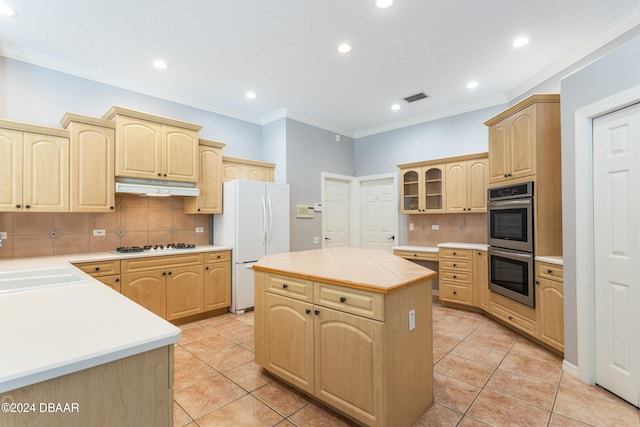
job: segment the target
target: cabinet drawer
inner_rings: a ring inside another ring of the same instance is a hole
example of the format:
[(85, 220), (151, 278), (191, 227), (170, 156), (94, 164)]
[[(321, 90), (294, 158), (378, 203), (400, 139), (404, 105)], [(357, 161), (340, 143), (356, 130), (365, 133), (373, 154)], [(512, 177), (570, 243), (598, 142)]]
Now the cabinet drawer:
[(369, 318), (382, 321), (384, 320), (384, 295), (376, 293), (315, 282), (314, 285), (314, 303), (323, 306), (345, 312)]
[(472, 262), (465, 260), (461, 260), (441, 259), (439, 263), (441, 269), (455, 269), (455, 271), (466, 272), (472, 272)]
[(493, 307), (492, 313), (496, 318), (500, 319), (506, 323), (511, 325), (523, 331), (532, 336), (537, 336), (537, 322), (527, 318), (498, 305), (494, 304)]
[(441, 300), (464, 304), (470, 305), (472, 302), (472, 291), (470, 286), (466, 285), (446, 283), (440, 282), (440, 286), (439, 297)]
[(204, 263), (219, 262), (226, 262), (230, 261), (230, 251), (218, 251), (214, 252), (203, 253), (204, 259)]
[(439, 258), (463, 259), (467, 260), (471, 260), (471, 255), (473, 251), (465, 249), (445, 248), (439, 248)]
[(414, 260), (434, 261), (438, 261), (438, 252), (416, 252), (401, 250), (394, 250), (394, 255), (407, 259)]
[(313, 298), (313, 284), (311, 281), (276, 275), (268, 275), (266, 282), (266, 291), (277, 294), (304, 301), (312, 302)]
[(563, 281), (563, 266), (561, 265), (552, 264), (541, 262), (536, 262), (536, 276), (552, 280), (559, 281)]
[(450, 281), (462, 283), (471, 284), (472, 280), (472, 275), (470, 272), (454, 270), (442, 269), (440, 271), (440, 281)]
[(74, 265), (86, 273), (94, 277), (109, 275), (116, 275), (121, 273), (121, 267), (120, 260), (105, 260), (107, 261), (102, 261), (79, 263)]
[(176, 267), (182, 267), (201, 264), (203, 263), (203, 257), (202, 253), (192, 253), (194, 254), (189, 254), (165, 256), (157, 256), (140, 258), (126, 259), (121, 260), (121, 269), (122, 273), (128, 273), (162, 269)]

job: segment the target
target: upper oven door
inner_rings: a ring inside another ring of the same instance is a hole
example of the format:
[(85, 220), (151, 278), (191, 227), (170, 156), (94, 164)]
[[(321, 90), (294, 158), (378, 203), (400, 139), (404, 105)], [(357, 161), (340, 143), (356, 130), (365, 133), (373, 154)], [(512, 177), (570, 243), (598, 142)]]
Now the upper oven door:
[(498, 201), (492, 201), (488, 203), (488, 244), (492, 246), (529, 252), (533, 252), (533, 198), (527, 198)]

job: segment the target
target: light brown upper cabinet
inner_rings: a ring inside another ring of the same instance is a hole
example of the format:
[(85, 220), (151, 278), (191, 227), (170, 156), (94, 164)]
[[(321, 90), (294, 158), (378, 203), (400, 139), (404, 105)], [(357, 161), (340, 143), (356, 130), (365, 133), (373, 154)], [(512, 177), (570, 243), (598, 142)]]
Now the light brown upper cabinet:
[(109, 120), (66, 113), (60, 123), (70, 131), (70, 212), (112, 212), (115, 208), (114, 153), (115, 141), (115, 123)]
[(200, 139), (199, 152), (199, 179), (196, 187), (200, 190), (200, 196), (196, 197), (184, 197), (184, 212), (190, 214), (215, 214), (222, 213), (222, 149), (226, 144), (218, 142)]
[[(543, 165), (543, 159), (548, 156), (548, 149), (557, 146), (560, 138), (560, 97), (556, 94), (533, 95), (484, 123), (489, 127), (489, 176), (490, 184), (503, 183), (537, 175), (539, 167)], [(556, 153), (555, 148), (551, 153)]]
[(0, 211), (19, 212), (69, 212), (69, 132), (65, 130), (37, 126), (0, 120)]
[(399, 165), (401, 168), (401, 212), (410, 214), (413, 213), (442, 213), (446, 210), (444, 189), (445, 187), (445, 165), (441, 164), (431, 164), (424, 166), (414, 165), (403, 169), (403, 165)]
[(237, 179), (252, 180), (270, 182), (274, 182), (274, 173), (275, 163), (225, 156), (223, 158), (223, 179), (225, 182)]
[(487, 203), (488, 167), (488, 158), (478, 159), (455, 162), (446, 164), (445, 180), (446, 184), (445, 190), (446, 196), (446, 210), (450, 213), (473, 213), (486, 212)]
[(198, 170), (199, 159), (198, 150), (199, 141), (198, 132), (202, 127), (199, 125), (117, 107), (112, 107), (103, 118), (116, 120), (116, 177), (123, 177), (188, 182), (197, 182), (199, 177)]
[(408, 214), (443, 213), (465, 213), (486, 212), (487, 164), (487, 152), (469, 155), (397, 165), (400, 169), (401, 183), (401, 212)]

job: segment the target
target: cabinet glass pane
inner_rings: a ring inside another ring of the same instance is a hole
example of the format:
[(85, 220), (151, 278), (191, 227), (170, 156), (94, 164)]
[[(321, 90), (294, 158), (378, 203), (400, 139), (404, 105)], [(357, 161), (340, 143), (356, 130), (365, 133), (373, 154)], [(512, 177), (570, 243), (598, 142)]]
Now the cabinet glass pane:
[(442, 201), (442, 193), (443, 185), (442, 180), (443, 170), (439, 168), (430, 168), (425, 171), (425, 176), (426, 188), (425, 195), (426, 199), (425, 201), (426, 209), (442, 209), (443, 206)]
[(415, 171), (409, 171), (403, 174), (403, 202), (404, 210), (418, 210), (419, 194), (418, 173)]

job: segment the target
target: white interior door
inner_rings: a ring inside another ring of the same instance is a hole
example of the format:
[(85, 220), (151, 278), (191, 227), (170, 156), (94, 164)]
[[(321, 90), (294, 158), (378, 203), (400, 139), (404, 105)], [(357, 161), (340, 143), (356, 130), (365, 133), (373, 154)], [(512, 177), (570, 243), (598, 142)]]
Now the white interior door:
[(594, 212), (594, 251), (596, 355), (596, 382), (637, 406), (640, 402), (640, 358), (639, 347), (640, 323), (640, 254), (638, 246), (640, 239), (639, 221), (640, 215), (639, 199), (640, 193), (640, 103), (593, 120)]
[(331, 178), (327, 177), (324, 181), (323, 214), (323, 247), (350, 247), (350, 215), (351, 181), (337, 178)]
[(392, 247), (395, 245), (397, 221), (397, 215), (398, 207), (394, 180), (391, 176), (390, 178), (371, 180), (361, 180), (359, 192), (360, 196), (360, 241), (363, 248), (379, 249), (392, 252)]

